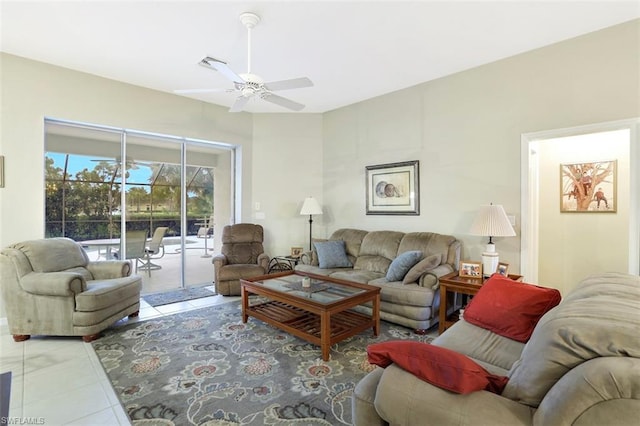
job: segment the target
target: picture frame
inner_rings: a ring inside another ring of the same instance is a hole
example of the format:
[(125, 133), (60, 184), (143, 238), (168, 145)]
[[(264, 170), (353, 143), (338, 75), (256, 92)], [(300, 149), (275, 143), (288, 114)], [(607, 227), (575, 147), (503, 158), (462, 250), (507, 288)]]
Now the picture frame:
[(420, 210), (419, 189), (419, 160), (403, 162), (366, 166), (366, 215), (419, 215)]
[(499, 262), (496, 269), (495, 273), (507, 277), (508, 275), (508, 270), (509, 264), (504, 262)]
[(459, 276), (462, 277), (482, 279), (483, 275), (482, 274), (482, 263), (473, 261), (461, 261), (459, 269)]
[(607, 160), (577, 163), (560, 164), (560, 213), (617, 213), (617, 160)]
[(290, 257), (295, 258), (300, 258), (303, 253), (304, 249), (301, 247), (291, 247), (290, 253)]
[(4, 188), (4, 156), (2, 155), (0, 155), (0, 188)]

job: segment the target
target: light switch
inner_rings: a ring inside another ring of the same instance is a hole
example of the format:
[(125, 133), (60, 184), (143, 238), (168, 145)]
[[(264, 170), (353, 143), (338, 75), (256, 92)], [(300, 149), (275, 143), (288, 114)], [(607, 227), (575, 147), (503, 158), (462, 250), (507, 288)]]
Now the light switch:
[(509, 219), (511, 225), (514, 227), (516, 226), (516, 220), (515, 215), (508, 215), (508, 219)]
[(257, 211), (261, 210), (261, 203), (259, 202), (255, 202), (255, 210)]

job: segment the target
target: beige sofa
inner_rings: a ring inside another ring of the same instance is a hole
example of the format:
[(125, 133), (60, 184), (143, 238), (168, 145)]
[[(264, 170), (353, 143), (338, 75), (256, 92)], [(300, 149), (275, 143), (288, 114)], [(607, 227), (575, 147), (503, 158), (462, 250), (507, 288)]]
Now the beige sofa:
[[(305, 253), (295, 269), (301, 271), (343, 279), (377, 286), (381, 288), (381, 298), (380, 313), (381, 319), (411, 328), (421, 332), (433, 326), (438, 320), (439, 299), (438, 278), (457, 269), (460, 260), (461, 242), (452, 236), (426, 232), (405, 233), (393, 231), (367, 231), (347, 228), (335, 231), (328, 240), (332, 241), (340, 240), (344, 241), (347, 256), (353, 266), (338, 268), (320, 268), (316, 250)], [(425, 270), (409, 283), (398, 281), (387, 281), (386, 274), (395, 257), (409, 251), (420, 251), (425, 261), (435, 259), (433, 265)], [(361, 307), (365, 311), (371, 313), (371, 308)], [(327, 240), (314, 240), (319, 243)]]
[(509, 381), (500, 395), (483, 390), (462, 395), (436, 387), (393, 364), (383, 369), (377, 368), (360, 381), (354, 390), (353, 403), (353, 417), (355, 426), (388, 425), (510, 425), (636, 425), (640, 416), (640, 277), (614, 273), (588, 277), (558, 305), (545, 314), (536, 325), (527, 343), (518, 342), (460, 320), (431, 343), (467, 355), (493, 374), (509, 376)]
[(131, 262), (123, 260), (90, 261), (82, 247), (71, 239), (63, 238), (52, 238), (22, 242), (3, 249), (0, 255), (0, 284), (10, 332), (16, 341), (26, 340), (32, 335), (81, 336), (88, 342), (98, 337), (100, 332), (123, 317), (138, 315), (140, 303), (141, 276), (131, 274)]

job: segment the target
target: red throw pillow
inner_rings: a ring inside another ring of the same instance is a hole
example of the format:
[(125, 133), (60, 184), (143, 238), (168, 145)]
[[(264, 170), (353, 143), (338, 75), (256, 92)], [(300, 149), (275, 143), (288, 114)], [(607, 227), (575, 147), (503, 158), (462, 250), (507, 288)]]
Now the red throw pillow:
[(466, 308), (464, 314), (464, 320), (470, 323), (500, 335), (523, 343), (529, 340), (538, 321), (546, 312), (560, 303), (561, 297), (559, 290), (514, 281), (498, 274), (494, 274), (485, 282)]
[(500, 394), (506, 385), (508, 377), (493, 375), (467, 356), (461, 354), (443, 347), (412, 341), (389, 341), (368, 346), (367, 350), (369, 362), (384, 368), (393, 363), (423, 380), (438, 387), (460, 394), (466, 394), (474, 391), (485, 390), (495, 393)]

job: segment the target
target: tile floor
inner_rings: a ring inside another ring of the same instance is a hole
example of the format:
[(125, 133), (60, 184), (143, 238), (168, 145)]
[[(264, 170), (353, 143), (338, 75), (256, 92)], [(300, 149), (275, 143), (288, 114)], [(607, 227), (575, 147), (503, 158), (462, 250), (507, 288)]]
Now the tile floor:
[[(13, 342), (6, 323), (0, 324), (0, 373), (12, 371), (11, 395), (8, 424), (42, 424), (47, 426), (60, 425), (131, 425), (129, 420), (118, 400), (91, 344), (85, 343), (79, 338), (48, 337), (36, 336), (22, 343)], [(152, 307), (142, 300), (140, 314), (137, 319), (123, 319), (114, 326), (119, 326), (143, 320), (238, 300), (240, 297), (224, 297), (218, 295), (194, 300), (156, 307)]]

